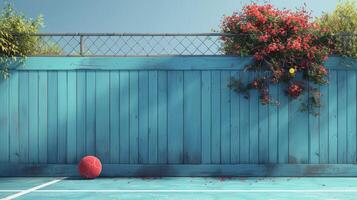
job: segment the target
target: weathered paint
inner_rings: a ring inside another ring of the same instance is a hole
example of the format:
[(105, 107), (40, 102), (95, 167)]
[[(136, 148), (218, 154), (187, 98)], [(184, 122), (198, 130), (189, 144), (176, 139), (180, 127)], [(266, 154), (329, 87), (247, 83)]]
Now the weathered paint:
[[(252, 79), (255, 74), (243, 71), (245, 64), (250, 62), (251, 58), (227, 57), (127, 57), (123, 58), (47, 57), (28, 57), (22, 67), (14, 67), (9, 80), (0, 82), (0, 163), (5, 164), (11, 163), (34, 164), (76, 164), (83, 155), (90, 154), (96, 155), (106, 164), (123, 164), (142, 165), (153, 164), (163, 166), (168, 164), (183, 165), (197, 164), (197, 175), (201, 165), (263, 164), (261, 166), (281, 164), (356, 164), (356, 85), (357, 61), (335, 57), (325, 62), (330, 70), (329, 84), (321, 87), (323, 104), (319, 118), (300, 111), (300, 100), (292, 101), (287, 98), (281, 85), (270, 87), (271, 95), (282, 103), (278, 106), (261, 106), (255, 91), (248, 100), (227, 88), (230, 76), (240, 77), (246, 80)], [(155, 168), (151, 172), (156, 175), (161, 168)], [(178, 167), (174, 174), (183, 175)], [(306, 100), (310, 94), (306, 94), (301, 100)], [(350, 171), (345, 169), (344, 173), (348, 175)], [(323, 166), (327, 168), (333, 165)]]

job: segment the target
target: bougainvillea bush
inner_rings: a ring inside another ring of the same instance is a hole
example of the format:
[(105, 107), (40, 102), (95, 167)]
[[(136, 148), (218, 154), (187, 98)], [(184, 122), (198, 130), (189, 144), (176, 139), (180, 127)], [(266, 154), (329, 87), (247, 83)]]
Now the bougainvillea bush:
[[(313, 85), (319, 85), (327, 83), (328, 70), (324, 67), (323, 62), (327, 59), (330, 52), (329, 47), (329, 37), (328, 32), (315, 23), (310, 21), (310, 14), (303, 8), (297, 11), (285, 10), (280, 10), (269, 4), (263, 5), (259, 5), (254, 3), (244, 7), (242, 11), (229, 16), (225, 16), (221, 26), (222, 32), (234, 35), (222, 37), (225, 53), (231, 55), (253, 55), (254, 61), (252, 65), (247, 66), (247, 70), (263, 71), (253, 81), (246, 83), (241, 80), (232, 79), (230, 85), (235, 91), (240, 92), (249, 93), (249, 90), (254, 89), (259, 90), (261, 103), (266, 104), (277, 102), (269, 96), (269, 85), (281, 82), (287, 83), (286, 88), (286, 94), (294, 99), (297, 98), (309, 89), (319, 94), (315, 88), (312, 89)], [(314, 97), (312, 102), (314, 106), (319, 106), (319, 95), (310, 95)]]

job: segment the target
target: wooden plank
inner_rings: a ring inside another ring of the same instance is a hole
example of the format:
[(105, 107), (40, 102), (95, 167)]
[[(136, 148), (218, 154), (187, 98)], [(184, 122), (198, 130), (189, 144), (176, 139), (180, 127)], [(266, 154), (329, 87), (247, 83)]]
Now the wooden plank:
[(5, 163), (5, 162), (9, 162), (9, 143), (10, 145), (9, 137), (10, 139), (9, 130), (9, 109), (10, 105), (9, 100), (9, 92), (10, 80), (0, 79), (0, 103), (1, 101), (0, 108), (0, 162)]
[(138, 72), (130, 72), (129, 75), (130, 83), (129, 90), (130, 88), (129, 94), (130, 92), (130, 104), (129, 102), (130, 108), (130, 133), (129, 131), (130, 141), (129, 143), (130, 147), (130, 153), (129, 155), (130, 163), (134, 164), (138, 163), (138, 158), (139, 154), (138, 150), (139, 146), (138, 145), (138, 137), (139, 135), (138, 130), (139, 132), (138, 127), (139, 123), (138, 118), (139, 112), (138, 114), (139, 109), (138, 108), (139, 104), (138, 93), (139, 88), (138, 81)]
[[(319, 153), (320, 155), (319, 144), (320, 129), (319, 118), (319, 108), (309, 108), (309, 111), (310, 113), (308, 117), (309, 122), (308, 126), (309, 132), (309, 146), (310, 144), (309, 151), (309, 163), (318, 164), (319, 162)], [(312, 98), (312, 92), (309, 88), (309, 99)], [(320, 87), (315, 85), (314, 87), (317, 89), (321, 88)]]
[(96, 85), (96, 79), (95, 72), (86, 72), (86, 154), (91, 155), (95, 155), (96, 153), (95, 141), (96, 129), (96, 117), (95, 119), (96, 112), (95, 114), (96, 108), (96, 89), (95, 91)]
[(95, 101), (96, 127), (96, 138), (95, 142), (96, 146), (96, 154), (103, 163), (110, 163), (110, 136), (109, 115), (110, 107), (109, 96), (109, 72), (96, 72), (96, 97)]
[(299, 99), (294, 99), (290, 101), (289, 120), (289, 163), (294, 164), (305, 164), (309, 162), (309, 148), (308, 144), (309, 144), (308, 126), (305, 125), (308, 124), (308, 112), (301, 110), (301, 102), (307, 102), (308, 96), (306, 92), (300, 95)]
[(47, 155), (48, 157), (47, 159), (48, 163), (57, 163), (58, 151), (58, 131), (57, 127), (58, 111), (58, 76), (57, 72), (48, 72), (48, 110), (47, 114), (48, 126), (48, 151)]
[(337, 108), (337, 122), (338, 130), (337, 134), (338, 140), (337, 138), (338, 145), (337, 143), (338, 149), (337, 148), (338, 153), (338, 158), (337, 162), (341, 164), (342, 164), (346, 163), (347, 157), (347, 120), (346, 116), (347, 112), (347, 75), (345, 71), (339, 71), (338, 73), (337, 98), (338, 98), (337, 103), (338, 101)]
[(174, 164), (183, 163), (183, 71), (169, 71), (168, 74), (168, 164)]
[(72, 164), (77, 162), (77, 108), (77, 73), (74, 71), (69, 71), (68, 74), (68, 79), (67, 77), (68, 84), (67, 89), (68, 87), (67, 104), (67, 154), (66, 158), (67, 158), (66, 162)]
[(347, 84), (348, 88), (347, 93), (347, 102), (346, 106), (347, 106), (346, 110), (347, 114), (347, 163), (351, 163), (351, 164), (356, 162), (356, 112), (357, 114), (356, 104), (357, 100), (356, 99), (357, 91), (356, 93), (357, 88), (356, 87), (357, 83), (356, 72), (349, 72), (347, 75)]
[[(230, 110), (231, 116), (230, 115), (231, 121), (231, 125), (230, 129), (231, 135), (231, 160), (230, 164), (246, 163), (250, 162), (249, 161), (249, 130), (246, 131), (248, 134), (244, 135), (245, 137), (240, 138), (240, 124), (239, 126), (240, 120), (240, 98), (241, 94), (239, 94), (232, 89), (230, 90), (231, 102), (231, 112)], [(238, 79), (239, 79), (239, 75), (240, 73), (241, 72), (237, 71), (235, 72), (231, 72), (230, 74), (231, 78)], [(240, 163), (240, 153), (242, 153), (243, 161), (242, 159)], [(241, 138), (245, 142), (241, 142)], [(242, 146), (242, 149), (240, 149), (242, 143), (243, 148)]]
[(39, 96), (38, 87), (39, 89), (38, 80), (38, 72), (29, 72), (29, 151), (29, 162), (32, 163), (38, 163), (39, 161), (39, 142), (38, 144), (39, 138), (39, 133), (38, 124), (39, 124), (38, 117), (39, 115), (38, 110), (39, 102), (38, 100)]
[(57, 139), (58, 145), (58, 150), (57, 163), (62, 163), (62, 164), (66, 163), (67, 159), (67, 151), (68, 153), (67, 144), (67, 130), (68, 116), (67, 111), (68, 113), (68, 98), (67, 100), (68, 91), (67, 72), (63, 71), (59, 71), (61, 72), (58, 72), (58, 84), (57, 82), (58, 90), (58, 105), (57, 103), (58, 109), (58, 120), (57, 124), (58, 130), (58, 135)]
[(47, 115), (48, 111), (48, 81), (47, 77), (48, 75), (46, 71), (40, 71), (39, 74), (39, 78), (38, 82), (39, 86), (38, 93), (39, 97), (38, 98), (39, 108), (38, 106), (38, 111), (39, 117), (38, 115), (39, 141), (39, 163), (47, 163), (47, 149), (48, 133), (48, 119)]
[(200, 109), (201, 105), (201, 88), (200, 84), (201, 80), (201, 75), (199, 71), (184, 71), (184, 104), (183, 108), (184, 128), (184, 142), (183, 140), (184, 146), (184, 163), (192, 164), (196, 164), (201, 163), (201, 111)]
[[(246, 131), (249, 130), (250, 140), (249, 149), (249, 163), (258, 163), (259, 161), (259, 125), (258, 127), (259, 121), (259, 111), (260, 105), (259, 96), (258, 91), (254, 90), (250, 92), (250, 97), (247, 105), (246, 101), (248, 101), (242, 96), (240, 101), (242, 102), (240, 106), (241, 106), (241, 113), (240, 117), (241, 125), (241, 137), (247, 134)], [(244, 80), (244, 76), (247, 76), (247, 72), (242, 72), (241, 75), (241, 79), (246, 83), (247, 79), (245, 78)], [(250, 73), (249, 76), (249, 80), (253, 80), (256, 76), (258, 74), (254, 73)], [(241, 160), (247, 160), (245, 159), (244, 159), (241, 155)], [(243, 122), (243, 118), (246, 118)]]
[(289, 116), (289, 100), (285, 92), (286, 85), (281, 84), (280, 83), (278, 93), (279, 99), (278, 119), (278, 163), (288, 163), (289, 159), (288, 157), (289, 153), (289, 120), (288, 122)]
[(18, 163), (19, 161), (19, 106), (19, 92), (18, 94), (19, 88), (19, 73), (17, 72), (13, 72), (9, 80), (10, 81), (9, 96), (9, 107), (9, 120), (10, 148), (10, 162), (13, 163)]
[(202, 162), (203, 164), (207, 164), (211, 163), (211, 125), (212, 121), (211, 116), (211, 107), (212, 109), (211, 100), (212, 91), (211, 78), (211, 71), (202, 71), (201, 74), (201, 128), (201, 132), (202, 148), (201, 153), (202, 151), (201, 159), (202, 157)]
[(120, 74), (120, 107), (119, 105), (120, 113), (120, 117), (119, 115), (120, 123), (120, 134), (119, 138), (120, 144), (119, 143), (120, 151), (120, 163), (129, 163), (129, 158), (130, 148), (129, 150), (130, 139), (129, 135), (130, 133), (130, 129), (129, 131), (130, 126), (129, 122), (130, 118), (129, 119), (130, 113), (129, 106), (130, 98), (129, 89), (130, 85), (129, 78), (129, 72), (125, 71), (121, 71)]
[(338, 101), (337, 103), (338, 96), (337, 98), (338, 93), (337, 88), (337, 71), (330, 71), (329, 80), (329, 117), (328, 121), (329, 127), (328, 126), (329, 134), (329, 163), (332, 164), (336, 164), (337, 162), (338, 149), (336, 148), (338, 147), (337, 138), (338, 131), (337, 126), (338, 126), (337, 119), (337, 107)]
[(119, 72), (112, 71), (111, 73), (110, 71), (110, 163), (119, 163), (120, 155), (120, 141), (119, 139), (120, 135), (119, 129), (120, 131), (120, 125), (119, 127), (120, 121), (120, 112), (119, 108), (120, 100), (120, 84), (119, 86), (120, 81)]
[(149, 105), (148, 109), (149, 117), (149, 134), (149, 141), (148, 148), (149, 148), (148, 152), (149, 158), (148, 157), (149, 163), (153, 164), (158, 162), (158, 72), (156, 71), (150, 71), (149, 74), (149, 85), (148, 83), (149, 88), (148, 93), (149, 91)]
[(77, 161), (78, 161), (83, 157), (86, 155), (86, 75), (84, 71), (78, 71), (76, 77), (77, 81), (76, 86), (77, 95), (76, 93), (76, 124), (77, 122), (76, 129), (76, 140), (77, 144), (76, 145)]
[(212, 164), (220, 164), (221, 162), (221, 96), (220, 98), (221, 90), (221, 72), (219, 71), (212, 71), (212, 78), (211, 82), (212, 86), (211, 105), (212, 105), (211, 112), (211, 132), (212, 130), (211, 137), (211, 158)]
[[(154, 57), (156, 56), (148, 57), (116, 57), (112, 56), (102, 57), (66, 57), (64, 60), (62, 56), (56, 57), (53, 56), (49, 57), (28, 57), (24, 62), (24, 67), (12, 66), (10, 67), (20, 71), (37, 70), (143, 70), (163, 70), (167, 71), (184, 70), (243, 70), (245, 66), (252, 63), (252, 57), (226, 56), (211, 56), (166, 56)], [(357, 70), (357, 64), (356, 59), (336, 56), (336, 57), (331, 56), (324, 64), (324, 65), (331, 70)]]
[(220, 96), (221, 98), (221, 150), (221, 156), (220, 154), (222, 164), (227, 164), (231, 163), (231, 145), (235, 145), (235, 143), (231, 144), (231, 134), (230, 130), (231, 122), (231, 116), (230, 109), (231, 105), (230, 94), (230, 90), (228, 86), (230, 79), (230, 72), (228, 71), (222, 71), (221, 74), (221, 84), (220, 82), (221, 92)]
[(141, 164), (148, 163), (149, 154), (148, 150), (149, 150), (148, 126), (149, 116), (149, 106), (148, 102), (149, 98), (148, 87), (149, 82), (148, 75), (148, 71), (142, 71), (140, 72), (139, 73), (139, 90), (138, 94), (139, 112), (138, 110), (139, 116), (139, 125), (138, 146), (139, 150), (138, 163)]
[(168, 76), (166, 71), (159, 71), (158, 74), (158, 128), (158, 163), (162, 164), (167, 163), (168, 151), (168, 125), (168, 92)]
[[(103, 167), (102, 177), (161, 177), (170, 176), (181, 177), (210, 177), (214, 176), (245, 177), (285, 177), (289, 176), (304, 177), (346, 177), (357, 176), (357, 166), (352, 164), (310, 164), (306, 165), (302, 164), (273, 164), (268, 165), (256, 164), (219, 165), (208, 164), (204, 165), (187, 164), (185, 165), (148, 165), (108, 164), (104, 164)], [(62, 177), (67, 176), (74, 177), (78, 177), (77, 165), (73, 164), (4, 164), (0, 166), (0, 177), (6, 176), (21, 177), (25, 176), (36, 177), (50, 176), (53, 177)]]
[(259, 109), (258, 116), (259, 120), (258, 127), (259, 132), (258, 139), (258, 155), (259, 153), (258, 159), (259, 163), (269, 163), (269, 117), (270, 119), (269, 112), (269, 107), (268, 105), (264, 105), (259, 102), (258, 111)]
[(29, 154), (29, 148), (28, 144), (29, 138), (29, 101), (28, 103), (29, 97), (29, 91), (28, 93), (29, 85), (29, 79), (28, 72), (20, 72), (19, 75), (19, 146), (20, 162), (24, 163), (28, 162)]
[(242, 70), (248, 64), (252, 62), (252, 57), (222, 56), (170, 56), (158, 57), (152, 56), (154, 57), (66, 57), (65, 59), (62, 57), (30, 57), (24, 61), (24, 67), (18, 68), (16, 70), (57, 70), (61, 71), (76, 70), (163, 70), (167, 71), (184, 70)]
[(269, 149), (268, 162), (270, 163), (274, 163), (274, 164), (278, 163), (278, 105), (276, 105), (276, 101), (278, 101), (278, 91), (279, 87), (275, 84), (276, 85), (270, 85), (269, 90), (272, 102), (273, 103), (268, 105), (268, 109), (269, 121), (268, 120), (269, 126), (268, 125), (269, 132), (268, 130), (269, 136), (268, 135), (269, 140), (268, 149)]
[(323, 164), (327, 164), (329, 161), (329, 123), (325, 123), (329, 121), (329, 83), (328, 85), (324, 85), (320, 87), (321, 96), (320, 100), (322, 105), (320, 108), (320, 114), (319, 118), (320, 124), (320, 128), (319, 149), (319, 163)]

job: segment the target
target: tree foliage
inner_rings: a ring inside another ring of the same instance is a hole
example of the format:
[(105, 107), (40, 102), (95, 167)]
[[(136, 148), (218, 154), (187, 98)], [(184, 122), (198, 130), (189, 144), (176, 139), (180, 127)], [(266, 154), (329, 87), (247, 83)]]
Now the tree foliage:
[[(6, 78), (9, 76), (9, 65), (13, 62), (23, 58), (28, 55), (45, 54), (52, 54), (50, 55), (59, 54), (62, 52), (61, 48), (55, 44), (42, 45), (46, 42), (39, 37), (34, 37), (33, 34), (38, 33), (43, 24), (43, 17), (39, 15), (36, 19), (29, 18), (22, 14), (23, 13), (16, 12), (11, 4), (7, 4), (0, 12), (0, 71), (3, 77)], [(46, 49), (42, 47), (46, 45)], [(41, 46), (42, 48), (38, 48)]]
[(338, 55), (353, 57), (357, 57), (357, 0), (343, 0), (345, 1), (340, 1), (335, 9), (332, 13), (325, 13), (322, 17), (318, 19), (318, 23), (323, 27), (327, 28), (331, 34), (335, 35), (335, 39), (333, 48), (333, 52)]
[(9, 4), (1, 10), (0, 19), (0, 56), (1, 72), (4, 78), (7, 78), (9, 74), (8, 67), (11, 62), (16, 61), (19, 57), (23, 57), (29, 54), (36, 49), (36, 46), (38, 42), (38, 39), (29, 35), (32, 34), (37, 33), (42, 25), (43, 18), (40, 16), (35, 19), (27, 18), (23, 14), (16, 12), (13, 8), (11, 4)]

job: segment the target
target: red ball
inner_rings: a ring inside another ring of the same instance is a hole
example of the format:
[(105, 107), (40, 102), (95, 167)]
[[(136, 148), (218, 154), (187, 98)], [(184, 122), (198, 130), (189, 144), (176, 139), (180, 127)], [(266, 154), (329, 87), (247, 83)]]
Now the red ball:
[(78, 166), (78, 170), (80, 174), (83, 178), (88, 178), (90, 179), (95, 178), (99, 176), (102, 170), (102, 165), (100, 161), (97, 157), (93, 156), (86, 156), (82, 158)]

